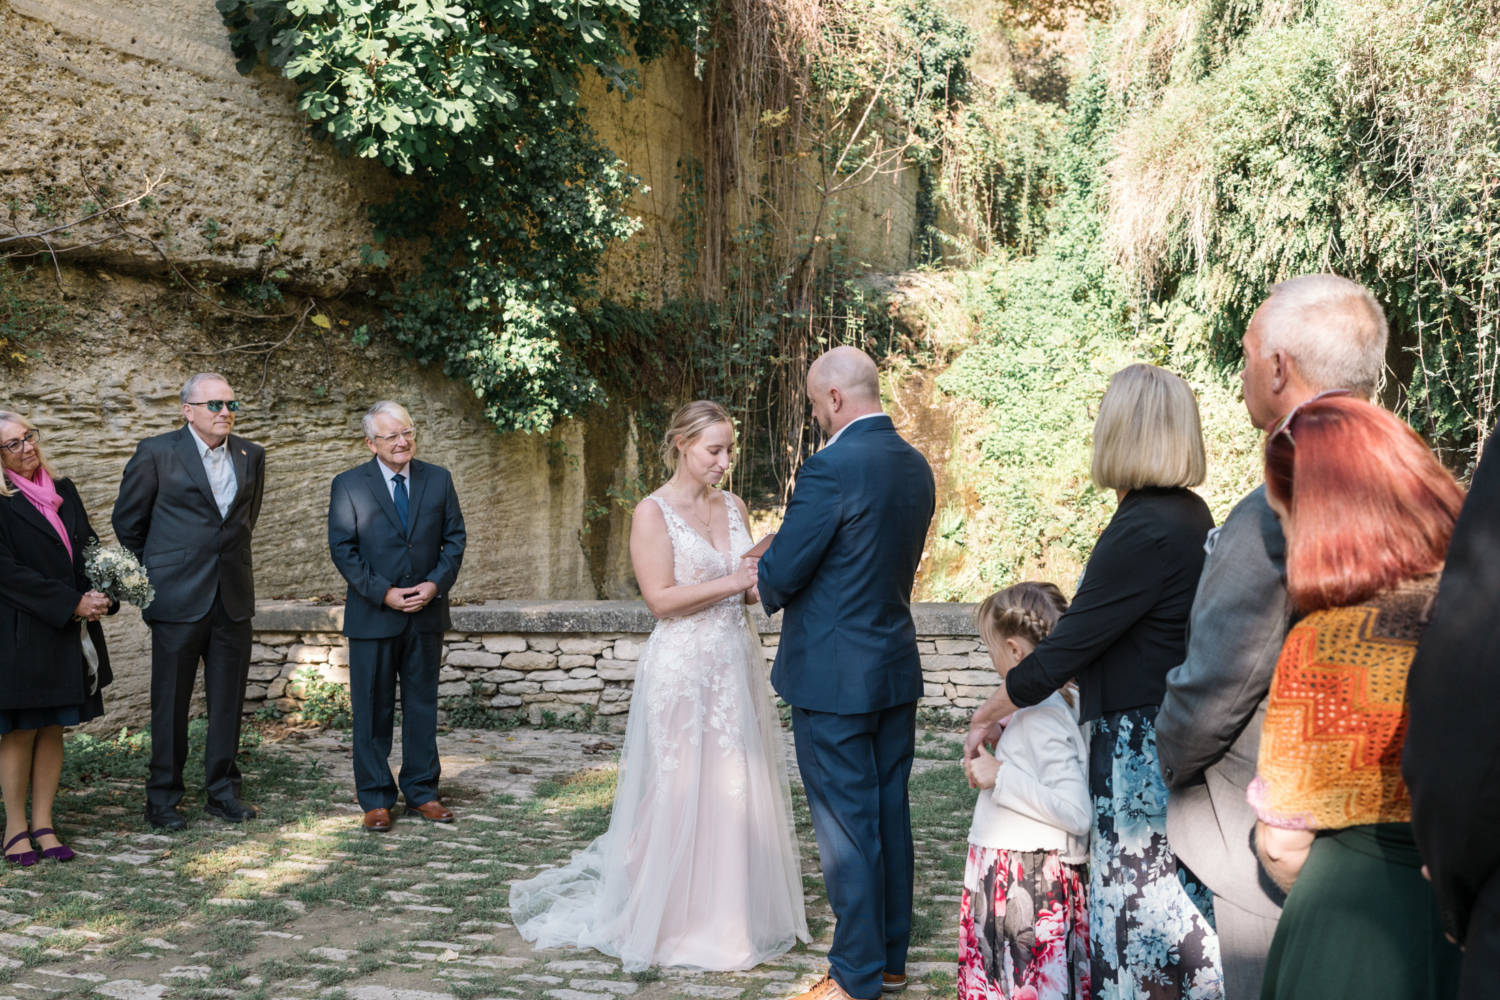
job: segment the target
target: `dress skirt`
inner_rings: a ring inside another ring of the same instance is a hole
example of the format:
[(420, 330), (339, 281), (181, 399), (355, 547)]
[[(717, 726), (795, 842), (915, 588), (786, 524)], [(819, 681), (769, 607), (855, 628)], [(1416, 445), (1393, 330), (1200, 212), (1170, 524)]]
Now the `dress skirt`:
[(1435, 894), (1421, 873), (1421, 861), (1408, 823), (1364, 825), (1319, 834), (1288, 897), (1271, 946), (1261, 996), (1265, 1000), (1447, 1000), (1457, 995), (1462, 951), (1445, 938)]
[(1090, 789), (1094, 805), (1089, 887), (1091, 976), (1094, 997), (1150, 997), (1154, 1000), (1222, 1000), (1224, 993), (1218, 939), (1213, 925), (1212, 894), (1176, 857), (1166, 839), (1167, 790), (1159, 768), (1154, 727), (1157, 706), (1109, 713), (1094, 722), (1090, 748)]
[(1009, 851), (970, 844), (962, 895), (957, 1000), (1091, 1000), (1085, 866), (1060, 862), (1058, 851), (1036, 852)]
[(0, 736), (15, 731), (36, 730), (53, 726), (75, 727), (104, 715), (102, 691), (96, 691), (81, 704), (77, 705), (27, 709), (0, 710)]

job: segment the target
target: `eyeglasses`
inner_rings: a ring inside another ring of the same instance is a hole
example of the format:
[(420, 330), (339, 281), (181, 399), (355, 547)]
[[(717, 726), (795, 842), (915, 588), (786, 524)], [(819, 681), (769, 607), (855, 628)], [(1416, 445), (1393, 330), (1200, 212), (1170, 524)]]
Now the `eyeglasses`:
[(1274, 430), (1268, 435), (1268, 442), (1280, 434), (1285, 434), (1289, 442), (1295, 447), (1295, 441), (1289, 429), (1292, 421), (1304, 407), (1320, 399), (1341, 396), (1352, 396), (1352, 391), (1345, 389), (1335, 389), (1321, 392), (1296, 405), (1278, 424)]
[(415, 441), (418, 432), (413, 428), (407, 428), (395, 434), (387, 435), (377, 435), (373, 436), (373, 440), (388, 444), (393, 444), (400, 440), (411, 442)]
[(210, 400), (209, 401), (189, 402), (185, 405), (196, 406), (201, 405), (206, 407), (212, 413), (217, 413), (226, 408), (232, 413), (237, 412), (240, 405), (238, 400)]
[(39, 440), (39, 433), (35, 430), (30, 430), (21, 437), (5, 443), (0, 446), (12, 454), (19, 453), (27, 442), (35, 446)]

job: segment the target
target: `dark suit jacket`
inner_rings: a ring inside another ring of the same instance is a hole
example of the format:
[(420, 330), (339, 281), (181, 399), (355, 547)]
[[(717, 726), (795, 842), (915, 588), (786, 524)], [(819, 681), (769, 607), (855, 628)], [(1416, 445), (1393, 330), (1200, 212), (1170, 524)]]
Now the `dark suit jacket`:
[(221, 595), (226, 612), (234, 622), (253, 618), (255, 601), (251, 538), (260, 512), (264, 486), (264, 448), (232, 434), (227, 438), (237, 483), (236, 497), (226, 516), (221, 516), (191, 429), (186, 425), (175, 431), (143, 440), (125, 468), (111, 523), (121, 544), (143, 561), (157, 595), (142, 617), (148, 622), (196, 622), (209, 612), (216, 594)]
[(1188, 488), (1147, 488), (1128, 491), (1096, 544), (1072, 604), (1048, 636), (1005, 677), (1006, 692), (1018, 707), (1038, 704), (1072, 678), (1079, 679), (1081, 721), (1090, 721), (1109, 713), (1161, 704), (1169, 669), (1181, 662), (1185, 650), (1187, 622), (1204, 563), (1204, 541), (1214, 522), (1206, 503)]
[(1167, 690), (1156, 723), (1157, 750), (1164, 778), (1170, 790), (1166, 833), (1175, 853), (1217, 895), (1266, 918), (1277, 919), (1285, 896), (1262, 871), (1250, 842), (1256, 818), (1246, 799), (1247, 786), (1255, 776), (1266, 698), (1291, 620), (1285, 584), (1285, 543), (1280, 524), (1266, 500), (1264, 484), (1236, 504), (1213, 542), (1192, 607), (1186, 658), (1167, 675)]
[[(408, 487), (409, 533), (404, 532), (377, 458), (337, 476), (332, 483), (328, 522), (329, 544), (333, 562), (348, 583), (343, 634), (351, 638), (371, 639), (399, 636), (414, 617), (417, 632), (436, 633), (452, 628), (447, 598), (460, 570), (466, 542), (466, 530), (451, 475), (446, 469), (415, 460), (410, 462)], [(414, 587), (425, 580), (436, 584), (439, 596), (414, 615), (394, 610), (382, 603), (390, 587)]]
[[(96, 537), (74, 484), (69, 479), (56, 479), (54, 485), (64, 502), (59, 511), (73, 547), (72, 561), (52, 524), (19, 492), (0, 499), (0, 710), (30, 709), (82, 705), (88, 694), (87, 673), (80, 642), (79, 624), (71, 619), (83, 594), (93, 588), (83, 569), (83, 549)], [(87, 624), (99, 657), (99, 684), (101, 688), (112, 680), (102, 628), (96, 621)]]
[(1476, 896), (1486, 882), (1500, 875), (1500, 675), (1500, 434), (1493, 434), (1476, 471), (1449, 550), (1432, 622), (1419, 647), (1407, 679), (1410, 718), (1401, 771), (1411, 793), (1414, 832), (1421, 855), (1430, 870), (1446, 930), (1464, 943)]
[(775, 690), (790, 704), (807, 711), (859, 714), (915, 702), (923, 696), (922, 675), (910, 605), (912, 586), (935, 505), (935, 481), (925, 458), (897, 434), (889, 417), (883, 415), (852, 422), (836, 442), (803, 463), (781, 528), (759, 564), (759, 590), (768, 615), (785, 607), (780, 642), (771, 678)]

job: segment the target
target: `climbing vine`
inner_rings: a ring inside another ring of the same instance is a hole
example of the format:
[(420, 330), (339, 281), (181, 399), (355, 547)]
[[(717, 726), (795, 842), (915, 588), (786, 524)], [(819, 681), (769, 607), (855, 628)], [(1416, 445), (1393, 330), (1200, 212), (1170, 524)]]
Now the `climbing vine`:
[[(387, 328), (423, 362), (441, 364), (449, 377), (469, 384), (501, 430), (537, 431), (601, 398), (599, 384), (578, 360), (589, 331), (579, 315), (609, 244), (633, 233), (637, 225), (623, 210), (638, 181), (590, 129), (577, 99), (585, 73), (596, 73), (613, 89), (631, 92), (638, 81), (622, 62), (630, 51), (648, 61), (675, 44), (693, 44), (707, 21), (700, 0), (470, 0), (464, 3), (389, 0), (217, 0), (243, 74), (265, 61), (301, 86), (299, 104), (317, 131), (348, 155), (373, 158), (411, 179), (391, 201), (372, 208), (378, 244), (393, 238), (425, 247), (415, 272), (398, 280), (388, 302)], [(365, 247), (365, 262), (379, 266), (389, 261), (382, 246)]]

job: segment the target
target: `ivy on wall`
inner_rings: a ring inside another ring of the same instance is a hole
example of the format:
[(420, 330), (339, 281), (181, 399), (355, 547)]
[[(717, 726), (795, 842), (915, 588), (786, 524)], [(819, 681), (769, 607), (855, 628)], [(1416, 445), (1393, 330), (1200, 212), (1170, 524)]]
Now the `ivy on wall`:
[[(577, 101), (584, 73), (597, 73), (613, 88), (629, 93), (638, 81), (621, 63), (629, 45), (641, 60), (653, 59), (674, 44), (693, 44), (706, 20), (700, 0), (361, 0), (217, 0), (243, 74), (264, 60), (300, 85), (299, 108), (346, 155), (374, 158), (412, 179), (391, 202), (371, 208), (379, 242), (394, 238), (424, 245), (419, 268), (399, 283), (388, 304), (387, 328), (424, 363), (440, 363), (448, 376), (471, 386), (499, 430), (540, 431), (602, 397), (598, 382), (578, 361), (589, 332), (577, 309), (590, 295), (606, 247), (636, 230), (623, 207), (639, 182), (591, 130)], [(383, 266), (387, 254), (377, 246), (364, 248), (365, 262)]]

